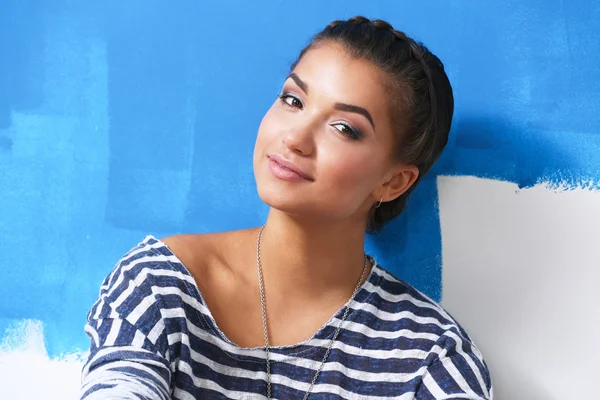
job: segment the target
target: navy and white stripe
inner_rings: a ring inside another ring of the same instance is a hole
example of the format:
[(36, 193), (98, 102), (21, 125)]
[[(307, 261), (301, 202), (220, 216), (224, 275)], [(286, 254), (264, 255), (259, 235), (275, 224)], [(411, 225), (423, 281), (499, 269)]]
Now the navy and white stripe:
[[(81, 398), (88, 400), (112, 398), (123, 399), (245, 399), (266, 398), (265, 348), (240, 348), (228, 340), (218, 328), (193, 278), (183, 264), (165, 244), (152, 236), (148, 236), (124, 256), (102, 284), (99, 297), (89, 313), (85, 330), (91, 341), (90, 355), (83, 369)], [(351, 310), (311, 395), (310, 399), (492, 399), (492, 388), (490, 374), (481, 354), (458, 323), (436, 303), (386, 271), (375, 263), (366, 283), (349, 303)], [(278, 399), (302, 398), (307, 389), (342, 315), (341, 309), (314, 337), (297, 345), (271, 348), (273, 396)]]

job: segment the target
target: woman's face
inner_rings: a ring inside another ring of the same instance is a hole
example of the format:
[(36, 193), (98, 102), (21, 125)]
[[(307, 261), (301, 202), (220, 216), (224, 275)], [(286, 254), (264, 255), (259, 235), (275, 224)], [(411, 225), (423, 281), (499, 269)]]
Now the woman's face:
[(254, 170), (259, 196), (267, 205), (290, 214), (330, 219), (341, 219), (356, 217), (365, 221), (369, 208), (385, 193), (384, 184), (399, 170), (391, 155), (397, 139), (391, 127), (390, 109), (381, 71), (367, 61), (350, 58), (339, 44), (324, 42), (310, 49), (302, 58), (284, 84), (280, 96), (270, 108), (261, 122), (254, 150)]

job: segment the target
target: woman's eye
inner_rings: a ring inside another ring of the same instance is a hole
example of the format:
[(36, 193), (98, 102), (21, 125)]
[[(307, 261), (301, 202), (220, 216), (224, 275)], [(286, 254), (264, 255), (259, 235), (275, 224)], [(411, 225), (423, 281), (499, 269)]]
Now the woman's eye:
[(282, 102), (287, 105), (294, 108), (302, 109), (303, 105), (301, 101), (296, 97), (292, 95), (288, 94), (283, 94), (279, 96), (279, 97)]
[(339, 132), (348, 137), (352, 139), (358, 139), (362, 137), (358, 131), (349, 125), (342, 123), (338, 123), (333, 125)]

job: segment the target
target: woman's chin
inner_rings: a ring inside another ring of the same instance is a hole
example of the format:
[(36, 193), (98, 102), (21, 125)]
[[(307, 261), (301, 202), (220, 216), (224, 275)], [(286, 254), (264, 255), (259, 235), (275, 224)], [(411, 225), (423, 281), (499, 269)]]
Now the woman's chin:
[(259, 189), (259, 196), (264, 203), (272, 209), (289, 215), (310, 217), (318, 213), (318, 209), (312, 204), (310, 204), (301, 198), (290, 193), (285, 193), (270, 191), (261, 192)]
[(309, 207), (305, 205), (301, 204), (298, 198), (294, 198), (291, 196), (271, 193), (263, 194), (259, 193), (259, 196), (264, 203), (272, 209), (289, 214), (293, 215), (302, 214), (306, 212)]

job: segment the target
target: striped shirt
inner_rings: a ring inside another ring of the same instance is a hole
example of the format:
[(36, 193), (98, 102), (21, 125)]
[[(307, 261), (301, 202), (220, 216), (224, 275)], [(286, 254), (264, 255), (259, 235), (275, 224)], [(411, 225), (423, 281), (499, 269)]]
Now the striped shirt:
[[(99, 298), (90, 310), (85, 330), (91, 341), (90, 355), (82, 371), (81, 399), (266, 399), (266, 354), (263, 348), (242, 348), (229, 341), (218, 327), (193, 277), (177, 256), (161, 241), (150, 235), (123, 256), (101, 285)], [(355, 296), (347, 304), (350, 310), (321, 373), (309, 399), (492, 399), (492, 386), (489, 371), (480, 353), (467, 334), (451, 316), (432, 300), (383, 269), (370, 257), (374, 265), (367, 279)], [(311, 338), (296, 345), (270, 347), (272, 389), (273, 399), (302, 399), (321, 361), (344, 312), (344, 306)]]

